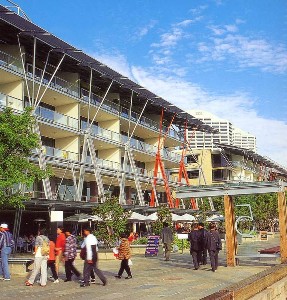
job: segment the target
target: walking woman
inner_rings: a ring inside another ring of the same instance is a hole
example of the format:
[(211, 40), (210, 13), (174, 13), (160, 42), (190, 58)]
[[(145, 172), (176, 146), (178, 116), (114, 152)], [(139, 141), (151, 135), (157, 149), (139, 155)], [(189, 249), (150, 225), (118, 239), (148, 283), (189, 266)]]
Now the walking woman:
[(117, 278), (121, 278), (122, 275), (124, 271), (125, 270), (128, 276), (124, 278), (127, 279), (131, 279), (132, 277), (132, 276), (129, 264), (129, 260), (131, 257), (131, 253), (130, 244), (128, 239), (125, 234), (121, 235), (121, 241), (120, 245), (118, 249), (118, 259), (122, 261), (121, 262), (120, 268), (118, 272), (118, 275), (114, 276)]
[(209, 253), (210, 260), (212, 271), (214, 272), (217, 270), (218, 266), (218, 256), (219, 252), (222, 248), (222, 245), (220, 237), (215, 224), (213, 223), (211, 223), (209, 227), (210, 231), (206, 233), (206, 246)]
[(39, 234), (36, 238), (35, 243), (35, 247), (34, 254), (35, 252), (34, 267), (32, 273), (28, 280), (25, 283), (26, 286), (33, 286), (35, 279), (39, 272), (41, 273), (40, 280), (40, 286), (45, 287), (47, 283), (47, 262), (49, 255), (49, 253), (45, 254), (43, 254), (42, 247), (44, 247), (44, 243), (49, 246), (49, 240), (47, 236), (45, 235), (46, 233), (46, 229), (42, 228), (39, 232)]

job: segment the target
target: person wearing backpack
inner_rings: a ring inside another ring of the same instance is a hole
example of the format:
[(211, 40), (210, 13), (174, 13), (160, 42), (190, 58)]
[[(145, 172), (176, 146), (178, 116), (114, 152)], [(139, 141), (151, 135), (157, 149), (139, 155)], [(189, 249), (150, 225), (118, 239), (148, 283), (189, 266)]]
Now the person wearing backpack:
[(10, 276), (8, 260), (13, 248), (15, 244), (12, 234), (9, 231), (8, 225), (6, 223), (2, 223), (0, 226), (0, 246), (1, 254), (0, 271), (0, 275), (2, 280), (6, 281), (10, 281)]
[(49, 255), (50, 248), (49, 245), (49, 240), (47, 236), (46, 235), (46, 229), (44, 228), (39, 230), (39, 234), (36, 238), (35, 243), (35, 247), (34, 252), (35, 256), (34, 261), (34, 267), (32, 272), (29, 278), (25, 283), (26, 286), (33, 286), (35, 279), (40, 271), (41, 274), (40, 279), (40, 285), (41, 287), (45, 287), (47, 283), (47, 262)]

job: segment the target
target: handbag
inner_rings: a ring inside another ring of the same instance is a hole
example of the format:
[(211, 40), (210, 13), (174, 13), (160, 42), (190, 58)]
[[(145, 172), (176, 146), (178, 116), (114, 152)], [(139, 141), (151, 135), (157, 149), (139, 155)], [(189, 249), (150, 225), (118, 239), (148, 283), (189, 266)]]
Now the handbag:
[(85, 260), (87, 255), (86, 246), (83, 246), (85, 247), (81, 248), (80, 254), (80, 258), (83, 260)]
[(131, 259), (128, 259), (128, 266), (132, 266), (133, 264)]

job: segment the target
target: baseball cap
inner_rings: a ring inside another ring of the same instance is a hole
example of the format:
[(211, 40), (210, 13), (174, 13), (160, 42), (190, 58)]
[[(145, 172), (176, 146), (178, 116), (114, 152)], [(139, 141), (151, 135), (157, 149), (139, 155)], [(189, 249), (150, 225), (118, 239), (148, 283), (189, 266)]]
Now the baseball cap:
[(0, 227), (4, 229), (8, 229), (8, 225), (6, 223), (2, 223), (0, 226)]

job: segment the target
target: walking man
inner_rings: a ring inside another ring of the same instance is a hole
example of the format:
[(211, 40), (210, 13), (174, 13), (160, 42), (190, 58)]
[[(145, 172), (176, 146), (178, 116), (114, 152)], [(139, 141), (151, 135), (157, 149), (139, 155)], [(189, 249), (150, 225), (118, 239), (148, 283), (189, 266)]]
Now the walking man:
[(169, 261), (170, 259), (170, 254), (172, 249), (173, 235), (172, 229), (169, 227), (167, 222), (164, 222), (163, 225), (162, 233), (161, 234), (162, 242), (164, 246), (165, 250), (165, 261)]
[(74, 261), (77, 255), (77, 241), (75, 236), (71, 234), (71, 230), (67, 228), (67, 229), (63, 230), (65, 231), (66, 238), (64, 254), (65, 263), (65, 267), (66, 279), (63, 281), (66, 282), (71, 281), (72, 275), (74, 274), (78, 277), (80, 277), (80, 272), (76, 269), (74, 265)]
[(201, 233), (203, 240), (202, 249), (203, 247), (202, 252), (200, 256), (202, 257), (200, 257), (201, 263), (202, 265), (206, 265), (207, 263), (207, 248), (206, 243), (207, 233), (208, 231), (204, 228), (204, 224), (203, 222), (199, 222), (198, 226), (199, 230)]
[(3, 222), (0, 226), (0, 240), (1, 258), (0, 271), (0, 275), (4, 276), (0, 278), (1, 279), (6, 281), (10, 281), (10, 274), (8, 262), (9, 257), (15, 244), (12, 234), (9, 232), (8, 225), (4, 223)]
[(218, 256), (219, 252), (222, 248), (222, 245), (220, 237), (216, 227), (216, 225), (211, 223), (209, 228), (210, 230), (207, 234), (207, 247), (209, 254), (212, 271), (214, 272), (217, 270), (218, 266)]
[(84, 282), (79, 286), (81, 287), (85, 287), (90, 285), (89, 280), (90, 282), (90, 279), (91, 271), (94, 270), (95, 274), (99, 277), (105, 287), (106, 283), (107, 285), (107, 280), (100, 269), (99, 270), (97, 266), (98, 258), (98, 243), (97, 238), (90, 232), (92, 232), (91, 228), (87, 227), (83, 229), (83, 232), (85, 237), (84, 241), (82, 245), (82, 248), (86, 247), (86, 257), (84, 263), (84, 268), (83, 272)]
[(203, 240), (202, 233), (199, 229), (198, 223), (194, 223), (193, 225), (193, 229), (188, 235), (188, 239), (190, 243), (190, 253), (192, 256), (194, 267), (195, 271), (199, 269), (199, 264), (201, 260), (201, 258), (203, 247)]

